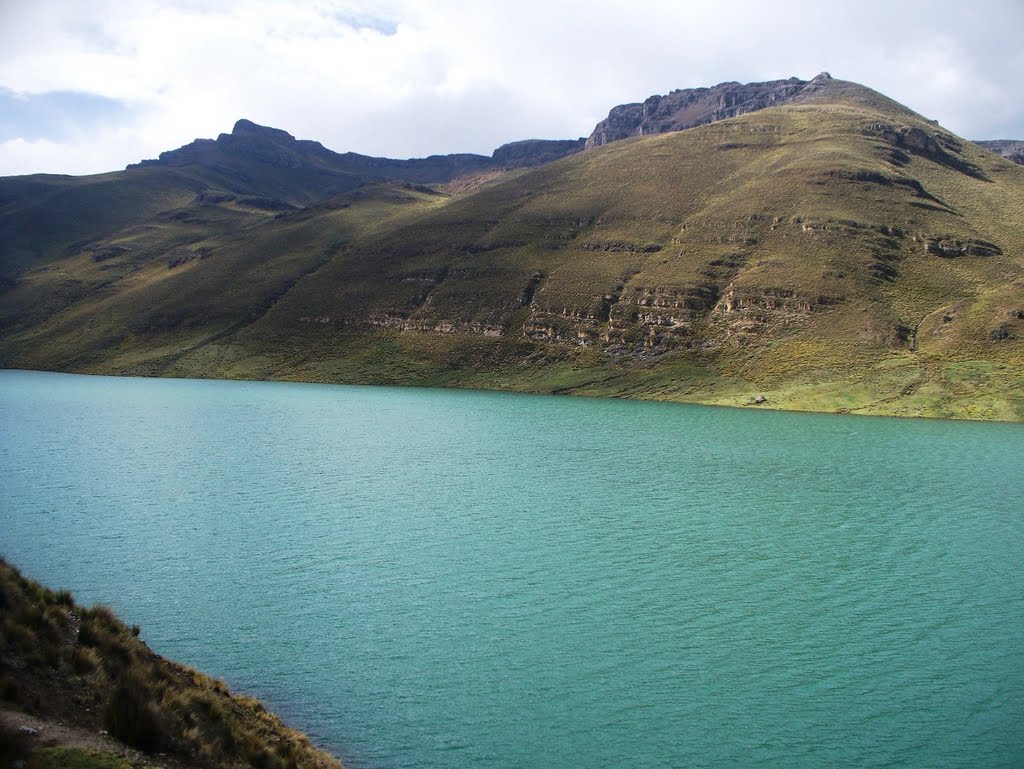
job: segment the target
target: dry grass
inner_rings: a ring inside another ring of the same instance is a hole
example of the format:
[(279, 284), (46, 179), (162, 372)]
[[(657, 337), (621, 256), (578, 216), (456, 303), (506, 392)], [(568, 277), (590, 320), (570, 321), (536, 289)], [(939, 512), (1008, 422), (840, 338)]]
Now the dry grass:
[(232, 694), (224, 684), (190, 668), (159, 657), (138, 638), (138, 629), (126, 626), (106, 607), (83, 608), (74, 603), (69, 593), (51, 591), (21, 576), (14, 568), (0, 560), (0, 696), (27, 712), (104, 729), (127, 745), (149, 753), (167, 753), (198, 766), (240, 769), (339, 769), (339, 762), (313, 747), (305, 735), (286, 726), (254, 698)]

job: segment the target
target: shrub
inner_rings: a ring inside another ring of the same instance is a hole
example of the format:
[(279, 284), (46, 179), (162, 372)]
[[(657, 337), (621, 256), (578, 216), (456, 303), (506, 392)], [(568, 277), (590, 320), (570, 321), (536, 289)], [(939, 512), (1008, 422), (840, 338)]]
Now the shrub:
[(95, 648), (80, 646), (75, 648), (72, 654), (72, 662), (73, 668), (77, 674), (84, 675), (102, 668), (102, 659), (99, 653)]
[(104, 725), (112, 736), (132, 746), (148, 752), (154, 752), (164, 749), (168, 742), (161, 712), (147, 683), (138, 672), (130, 671), (121, 675), (104, 712)]

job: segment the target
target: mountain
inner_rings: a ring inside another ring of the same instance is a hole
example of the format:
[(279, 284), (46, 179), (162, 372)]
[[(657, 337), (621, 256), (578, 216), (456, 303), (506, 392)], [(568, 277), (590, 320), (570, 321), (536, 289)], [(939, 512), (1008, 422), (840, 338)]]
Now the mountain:
[[(383, 174), (309, 204), (294, 196), (279, 210), (255, 204), (211, 169), (240, 154), (234, 140), (219, 140), (122, 174), (164, 173), (167, 179), (201, 179), (206, 186), (82, 243), (53, 238), (48, 258), (12, 277), (0, 300), (0, 363), (5, 366), (105, 373), (477, 387), (677, 400), (741, 406), (1020, 420), (1024, 410), (1024, 169), (958, 137), (871, 89), (824, 75), (812, 79), (691, 90), (662, 98), (636, 136), (616, 139), (608, 124), (583, 152), (571, 144), (542, 148), (577, 150), (539, 166), (459, 168), (465, 175), (429, 185)], [(291, 156), (276, 154), (280, 143), (319, 164), (320, 151), (274, 132), (256, 147), (262, 174), (284, 187)], [(658, 132), (699, 118), (696, 127)]]
[(989, 150), (1018, 164), (1024, 164), (1024, 141), (1014, 140), (983, 140), (974, 142)]
[(101, 769), (181, 769), (185, 767), (241, 769), (245, 767), (311, 769), (341, 769), (337, 760), (313, 747), (306, 736), (287, 727), (255, 698), (230, 693), (226, 685), (197, 671), (158, 656), (139, 638), (140, 628), (126, 626), (107, 608), (78, 606), (67, 591), (51, 591), (30, 580), (0, 558), (0, 746), (0, 766), (96, 768)]
[(270, 180), (238, 174), (239, 161), (249, 169), (287, 169), (286, 179), (295, 179), (297, 171), (312, 176), (320, 183), (309, 184), (310, 199), (321, 199), (335, 193), (350, 189), (367, 180), (395, 180), (425, 184), (447, 182), (458, 176), (490, 170), (526, 167), (541, 164), (583, 149), (584, 140), (528, 140), (502, 145), (489, 157), (472, 154), (455, 154), (417, 159), (401, 160), (366, 156), (351, 152), (340, 154), (326, 149), (318, 142), (297, 139), (283, 130), (261, 126), (244, 119), (238, 121), (230, 134), (221, 134), (216, 140), (200, 139), (178, 149), (162, 153), (158, 159), (144, 161), (129, 168), (200, 166), (225, 171), (225, 177), (220, 181), (228, 188), (236, 184), (239, 190), (248, 190), (254, 182), (274, 183)]
[[(643, 102), (619, 105), (613, 108), (606, 119), (599, 122), (585, 143), (586, 149), (633, 137), (684, 130), (774, 106), (812, 102), (820, 97), (833, 98), (839, 88), (845, 88), (849, 97), (878, 105), (887, 102), (886, 107), (893, 111), (910, 112), (906, 108), (876, 93), (855, 84), (843, 85), (834, 80), (829, 73), (823, 72), (808, 82), (797, 78), (756, 83), (725, 82), (712, 87), (675, 90), (665, 95), (653, 95)], [(1018, 164), (1024, 164), (1024, 141), (1010, 140), (980, 140), (975, 143)]]
[(333, 152), (314, 141), (298, 140), (283, 130), (265, 127), (244, 119), (237, 122), (230, 134), (221, 134), (216, 140), (200, 139), (178, 149), (162, 153), (159, 158), (129, 166), (125, 171), (75, 178), (55, 174), (0, 178), (0, 280), (9, 282), (27, 267), (68, 255), (121, 228), (200, 203), (230, 203), (235, 219), (253, 220), (264, 213), (276, 213), (313, 204), (373, 182), (394, 181), (411, 184), (444, 184), (457, 178), (533, 166), (580, 151), (585, 140), (527, 140), (501, 146), (490, 156), (461, 154), (402, 160)]

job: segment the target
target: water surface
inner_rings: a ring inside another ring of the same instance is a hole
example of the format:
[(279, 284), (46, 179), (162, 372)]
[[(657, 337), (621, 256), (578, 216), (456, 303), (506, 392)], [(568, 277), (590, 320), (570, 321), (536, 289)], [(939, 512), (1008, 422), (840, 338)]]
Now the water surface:
[(1024, 430), (1021, 426), (777, 413), (646, 403), (467, 392), (204, 381), (122, 379), (0, 371), (0, 552), (33, 578), (73, 590), (81, 601), (109, 603), (156, 649), (254, 693), (356, 769), (532, 767), (1018, 767), (1024, 752)]

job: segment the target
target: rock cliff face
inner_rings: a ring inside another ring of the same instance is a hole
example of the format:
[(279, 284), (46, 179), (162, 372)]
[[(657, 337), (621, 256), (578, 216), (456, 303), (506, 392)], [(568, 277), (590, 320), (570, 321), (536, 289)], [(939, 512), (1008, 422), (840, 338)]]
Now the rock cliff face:
[(975, 142), (975, 143), (1018, 164), (1024, 164), (1024, 141), (1018, 140), (984, 140)]
[(651, 96), (642, 103), (625, 104), (613, 108), (606, 119), (598, 124), (586, 142), (588, 148), (631, 137), (683, 130), (797, 100), (801, 96), (808, 96), (830, 87), (833, 81), (829, 73), (822, 73), (809, 82), (794, 77), (784, 80), (742, 84), (735, 82), (726, 82), (712, 87), (676, 90), (666, 95)]

